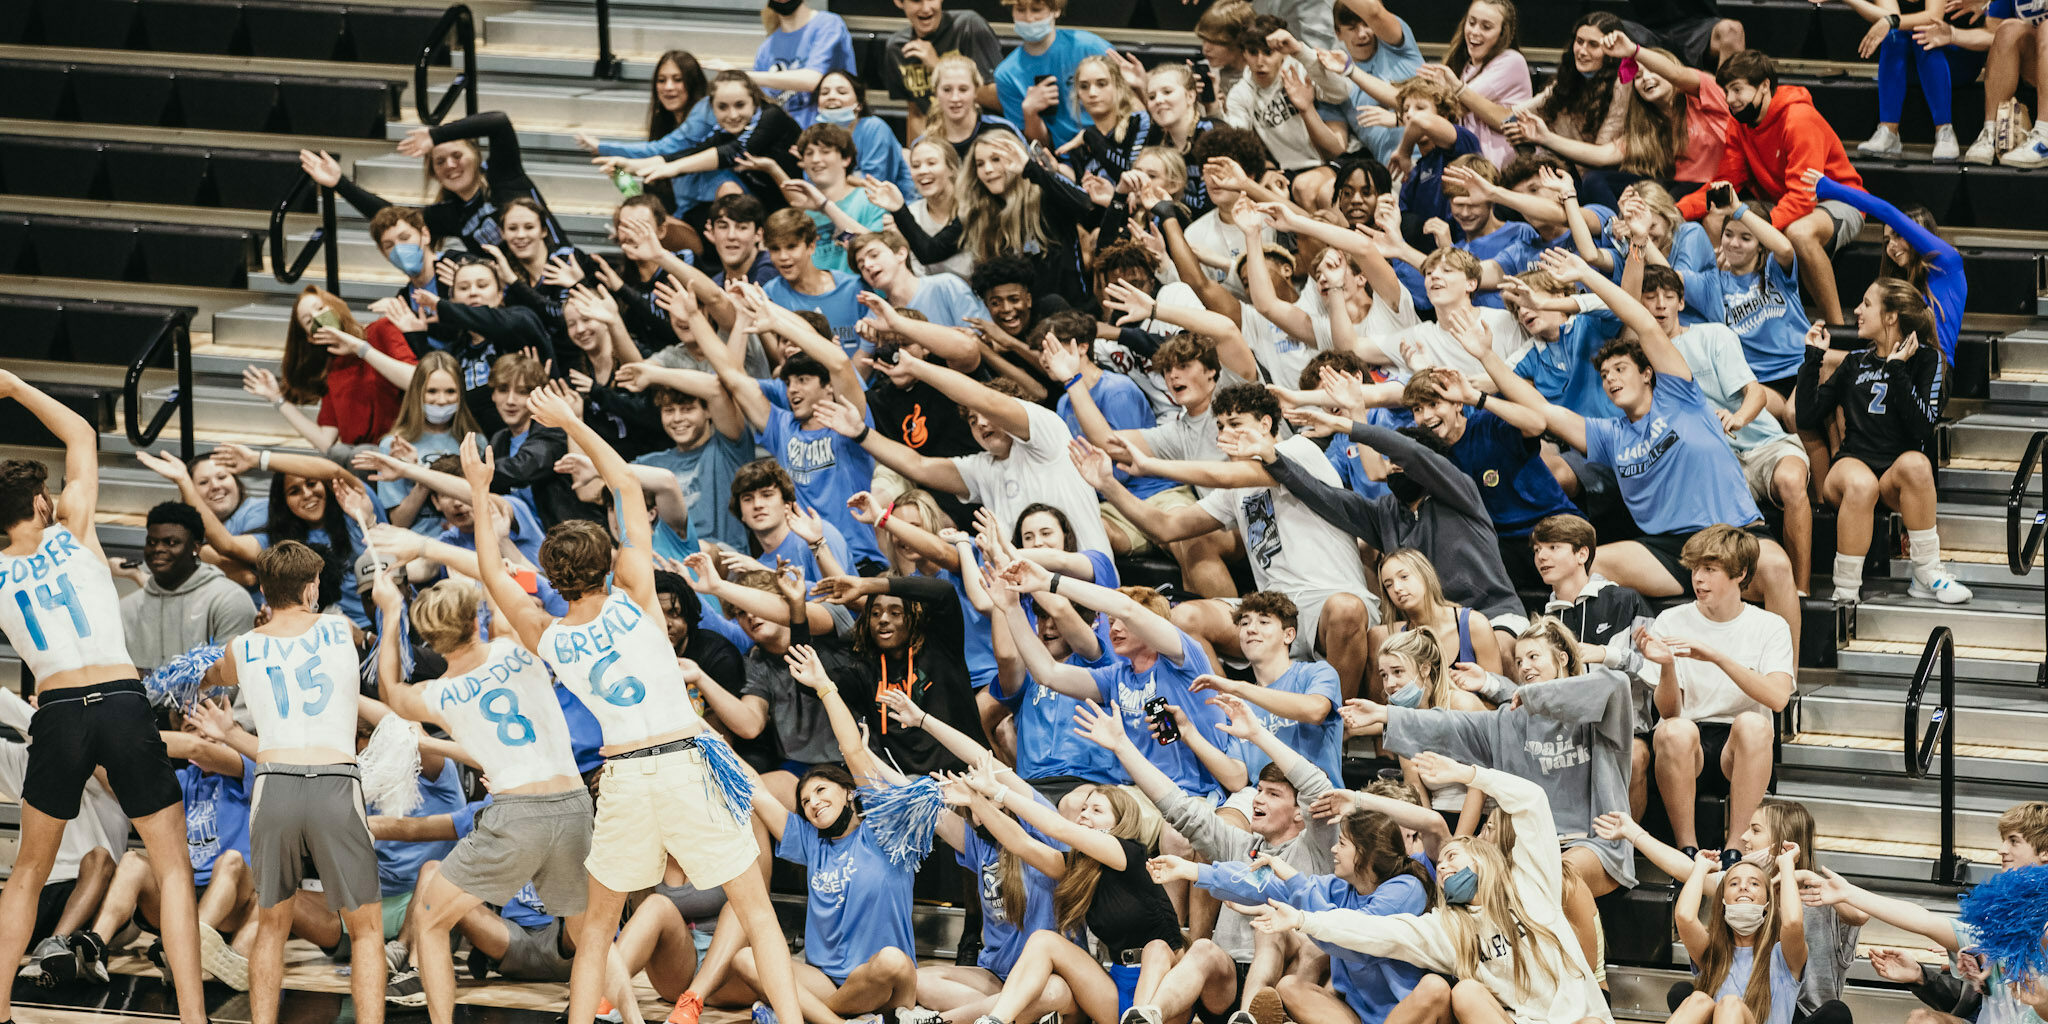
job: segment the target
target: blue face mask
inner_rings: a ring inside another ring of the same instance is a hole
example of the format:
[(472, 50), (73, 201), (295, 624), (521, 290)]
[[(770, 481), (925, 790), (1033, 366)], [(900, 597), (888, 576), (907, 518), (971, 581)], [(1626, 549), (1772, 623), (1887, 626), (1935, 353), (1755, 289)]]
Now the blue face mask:
[(856, 121), (858, 114), (858, 109), (854, 107), (833, 109), (818, 109), (817, 114), (817, 122), (826, 123), (841, 125), (850, 125)]
[(1035, 21), (1029, 21), (1022, 19), (1013, 19), (1013, 28), (1022, 42), (1029, 43), (1040, 42), (1050, 37), (1054, 30), (1054, 19), (1049, 17)]
[(1476, 894), (1478, 879), (1476, 874), (1471, 867), (1464, 867), (1447, 878), (1440, 879), (1440, 887), (1446, 901), (1453, 905), (1464, 905), (1470, 902)]
[(1403, 686), (1387, 696), (1389, 705), (1410, 709), (1420, 708), (1424, 693), (1421, 687), (1411, 683)]
[(424, 248), (416, 243), (395, 244), (387, 255), (387, 259), (408, 277), (416, 277), (425, 269), (426, 255)]

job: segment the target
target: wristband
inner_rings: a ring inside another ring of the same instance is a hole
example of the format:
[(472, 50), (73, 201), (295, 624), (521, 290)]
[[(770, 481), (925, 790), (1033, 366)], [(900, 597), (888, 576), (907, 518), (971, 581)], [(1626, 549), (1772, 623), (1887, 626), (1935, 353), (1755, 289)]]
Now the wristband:
[(1063, 383), (1063, 389), (1071, 389), (1083, 380), (1083, 374), (1078, 372)]
[(1480, 392), (1474, 407), (1477, 409), (1484, 409), (1490, 395), (1484, 392)]
[(877, 528), (883, 527), (893, 513), (895, 507), (895, 503), (891, 503), (883, 512), (875, 524)]
[(1894, 30), (1899, 29), (1901, 22), (1901, 15), (1894, 13), (1886, 16), (1890, 28)]
[(271, 452), (266, 450), (260, 453), (258, 461), (258, 469), (264, 471), (270, 471)]
[(355, 353), (358, 359), (366, 359), (372, 347), (367, 340), (358, 339), (355, 343)]
[(836, 685), (828, 685), (828, 686), (816, 689), (817, 696), (821, 698), (833, 695), (837, 693), (837, 689)]
[(864, 424), (862, 430), (851, 439), (855, 444), (862, 444), (867, 438), (872, 431), (871, 427)]
[(1057, 594), (1057, 588), (1064, 574), (1053, 572), (1050, 576), (1047, 592), (1051, 594)]
[(1746, 205), (1738, 204), (1734, 208), (1730, 215), (1731, 220), (1738, 221), (1742, 219), (1748, 211)]

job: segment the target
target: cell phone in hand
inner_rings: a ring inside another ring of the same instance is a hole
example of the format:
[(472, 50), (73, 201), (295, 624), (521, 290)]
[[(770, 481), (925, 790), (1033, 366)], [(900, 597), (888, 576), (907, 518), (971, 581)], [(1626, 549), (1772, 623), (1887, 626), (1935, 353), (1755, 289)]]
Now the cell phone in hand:
[(1057, 80), (1057, 76), (1053, 74), (1046, 74), (1037, 77), (1034, 82), (1034, 86), (1040, 86), (1048, 84), (1056, 84)]
[(1710, 204), (1716, 208), (1725, 208), (1735, 205), (1734, 191), (1731, 185), (1725, 183), (1712, 186), (1709, 191)]
[(313, 320), (317, 328), (340, 329), (341, 323), (338, 315), (331, 309), (324, 306), (313, 315)]
[(1204, 107), (1212, 105), (1216, 102), (1216, 91), (1210, 63), (1206, 58), (1199, 58), (1192, 62), (1192, 75), (1194, 79), (1199, 104)]
[(1151, 727), (1157, 741), (1161, 745), (1177, 742), (1180, 738), (1178, 727), (1171, 715), (1167, 698), (1163, 697), (1152, 697), (1143, 704), (1145, 717)]

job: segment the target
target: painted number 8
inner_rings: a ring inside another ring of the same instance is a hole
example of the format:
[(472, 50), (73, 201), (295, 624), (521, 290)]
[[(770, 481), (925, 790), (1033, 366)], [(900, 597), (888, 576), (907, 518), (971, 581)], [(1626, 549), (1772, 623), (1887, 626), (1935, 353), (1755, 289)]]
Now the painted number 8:
[(626, 707), (637, 705), (645, 696), (645, 685), (634, 676), (626, 676), (608, 683), (604, 681), (605, 673), (619, 660), (620, 654), (615, 651), (594, 663), (590, 675), (591, 692), (612, 705)]
[[(531, 743), (536, 739), (537, 733), (531, 720), (518, 714), (517, 695), (510, 689), (500, 688), (489, 691), (482, 696), (479, 706), (485, 719), (496, 724), (498, 739), (505, 746), (519, 746)], [(504, 707), (493, 706), (502, 697)]]

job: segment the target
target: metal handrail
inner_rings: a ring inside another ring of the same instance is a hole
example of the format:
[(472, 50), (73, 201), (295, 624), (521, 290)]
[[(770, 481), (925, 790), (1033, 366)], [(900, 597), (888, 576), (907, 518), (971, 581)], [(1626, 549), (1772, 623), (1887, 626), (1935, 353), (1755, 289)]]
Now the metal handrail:
[(622, 61), (612, 50), (611, 41), (609, 0), (596, 0), (596, 22), (598, 53), (593, 70), (593, 77), (608, 80), (618, 80), (622, 72)]
[[(128, 441), (137, 449), (145, 449), (157, 441), (174, 411), (180, 420), (180, 455), (188, 463), (194, 455), (195, 436), (191, 346), (188, 316), (182, 315), (169, 317), (144, 349), (129, 365), (123, 388), (124, 421)], [(145, 427), (141, 425), (139, 413), (141, 381), (144, 371), (161, 353), (166, 340), (170, 341), (177, 375), (177, 387), (170, 400), (160, 407)]]
[[(2048, 431), (2038, 431), (2031, 436), (2007, 495), (2006, 512), (2008, 568), (2013, 575), (2024, 576), (2029, 574), (2048, 534), (2048, 480), (2044, 480), (2041, 490), (2043, 511), (2036, 512), (2025, 538), (2021, 539), (2021, 522), (2024, 501), (2048, 443)], [(2048, 687), (2048, 657), (2037, 671), (2037, 685)], [(2044, 631), (2048, 631), (2048, 587), (2043, 588), (2043, 611)]]
[[(473, 14), (466, 5), (456, 4), (449, 7), (427, 36), (415, 65), (413, 93), (417, 112), (422, 124), (432, 126), (440, 124), (452, 108), (458, 95), (464, 99), (467, 117), (478, 114), (476, 33)], [(456, 45), (463, 50), (462, 70), (439, 101), (430, 107), (428, 76), (432, 60), (445, 41), (451, 27), (456, 32)]]
[[(316, 254), (324, 254), (325, 286), (330, 293), (340, 293), (340, 283), (335, 199), (333, 189), (317, 185), (309, 175), (301, 173), (287, 194), (272, 210), (269, 231), (269, 255), (273, 275), (279, 283), (290, 285), (299, 281)], [(314, 232), (298, 255), (287, 262), (285, 258), (285, 220), (288, 212), (301, 201), (309, 187), (317, 187), (322, 224)]]
[[(1955, 732), (1952, 720), (1955, 706), (1955, 640), (1949, 627), (1936, 627), (1930, 634), (1906, 694), (1902, 750), (1909, 779), (1924, 779), (1932, 768), (1939, 743), (1940, 851), (1933, 873), (1933, 882), (1945, 885), (1962, 885), (1968, 864), (1955, 852)], [(1941, 701), (1931, 712), (1924, 734), (1921, 729), (1921, 708), (1925, 690), (1938, 668)]]

